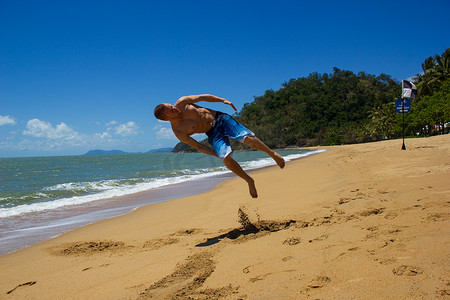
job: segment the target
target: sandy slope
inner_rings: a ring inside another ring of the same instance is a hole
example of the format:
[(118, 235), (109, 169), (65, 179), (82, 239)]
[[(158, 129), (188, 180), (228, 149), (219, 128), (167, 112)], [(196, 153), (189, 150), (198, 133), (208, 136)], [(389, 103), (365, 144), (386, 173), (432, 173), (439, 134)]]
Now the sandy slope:
[(406, 140), (407, 150), (402, 152), (400, 140), (357, 145), (330, 147), (327, 152), (288, 163), (284, 170), (274, 167), (252, 173), (260, 196), (257, 200), (250, 199), (245, 182), (237, 178), (227, 181), (212, 191), (200, 195), (148, 206), (127, 215), (103, 221), (84, 227), (24, 250), (0, 257), (0, 299), (134, 299), (138, 298), (251, 299), (448, 299), (450, 294), (450, 135)]

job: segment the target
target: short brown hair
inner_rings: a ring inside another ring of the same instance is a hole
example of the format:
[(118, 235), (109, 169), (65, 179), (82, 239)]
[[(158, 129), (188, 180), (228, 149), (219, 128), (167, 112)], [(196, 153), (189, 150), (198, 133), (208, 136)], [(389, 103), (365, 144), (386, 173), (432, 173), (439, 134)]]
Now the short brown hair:
[(154, 112), (155, 117), (160, 120), (166, 120), (166, 117), (164, 113), (165, 105), (163, 104), (159, 104), (159, 105), (155, 107)]

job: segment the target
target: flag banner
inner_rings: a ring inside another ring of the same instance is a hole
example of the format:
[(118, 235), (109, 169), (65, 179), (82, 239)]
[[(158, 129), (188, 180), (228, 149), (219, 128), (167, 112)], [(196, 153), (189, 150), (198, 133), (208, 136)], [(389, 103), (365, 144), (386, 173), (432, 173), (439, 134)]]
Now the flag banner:
[(410, 81), (402, 80), (402, 98), (416, 98), (417, 93), (417, 89), (415, 85), (411, 82)]

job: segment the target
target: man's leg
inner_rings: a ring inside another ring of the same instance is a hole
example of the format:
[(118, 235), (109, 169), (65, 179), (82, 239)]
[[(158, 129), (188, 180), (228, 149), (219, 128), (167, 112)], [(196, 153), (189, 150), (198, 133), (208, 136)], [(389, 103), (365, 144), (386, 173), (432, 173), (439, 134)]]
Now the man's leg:
[(223, 160), (223, 161), (227, 168), (231, 170), (234, 173), (243, 179), (248, 183), (250, 193), (253, 198), (257, 198), (258, 196), (254, 181), (242, 168), (234, 159), (232, 159), (231, 155), (227, 155)]
[(285, 164), (285, 162), (281, 155), (280, 155), (271, 149), (266, 145), (258, 138), (255, 136), (248, 136), (244, 138), (243, 143), (244, 143), (258, 150), (266, 153), (273, 158), (280, 168), (284, 168)]

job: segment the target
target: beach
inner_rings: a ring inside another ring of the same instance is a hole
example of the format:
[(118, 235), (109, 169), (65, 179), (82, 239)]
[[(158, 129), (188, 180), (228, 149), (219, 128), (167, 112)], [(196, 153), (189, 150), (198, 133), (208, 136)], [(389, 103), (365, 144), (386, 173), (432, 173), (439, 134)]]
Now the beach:
[[(67, 156), (0, 159), (0, 234), (0, 255), (10, 253), (57, 236), (63, 233), (94, 222), (128, 213), (142, 206), (203, 193), (212, 189), (218, 184), (235, 175), (225, 167), (219, 159), (198, 153), (165, 153), (81, 156)], [(247, 171), (259, 169), (276, 164), (265, 153), (257, 151), (237, 151), (233, 156)], [(278, 151), (287, 162), (301, 157), (305, 157), (325, 150), (288, 149)]]
[(283, 299), (448, 299), (450, 295), (450, 134), (428, 138), (406, 139), (406, 151), (401, 150), (402, 140), (392, 140), (373, 143), (327, 147), (327, 151), (309, 157), (288, 162), (283, 170), (275, 166), (252, 172), (260, 196), (256, 199), (251, 199), (245, 181), (234, 177), (201, 194), (149, 205), (124, 215), (104, 220), (76, 229), (44, 242), (0, 257), (0, 299)]

